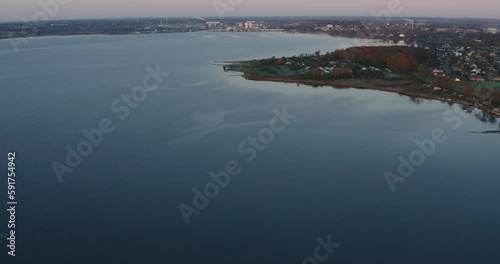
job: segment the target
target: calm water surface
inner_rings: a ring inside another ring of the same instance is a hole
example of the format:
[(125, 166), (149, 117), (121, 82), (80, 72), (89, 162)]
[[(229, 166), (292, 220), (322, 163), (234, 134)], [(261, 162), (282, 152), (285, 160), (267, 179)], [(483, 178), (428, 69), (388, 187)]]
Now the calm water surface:
[[(8, 149), (17, 151), (17, 263), (301, 263), (319, 245), (315, 238), (331, 236), (333, 241), (342, 245), (328, 259), (327, 263), (500, 263), (500, 181), (498, 165), (500, 138), (499, 134), (470, 134), (465, 132), (498, 130), (498, 122), (482, 122), (472, 114), (459, 118), (460, 107), (433, 101), (412, 102), (408, 97), (382, 92), (247, 81), (224, 71), (213, 62), (288, 56), (320, 50), (324, 52), (368, 42), (322, 36), (273, 33), (197, 33), (138, 36), (90, 36), (34, 38), (15, 55), (8, 40), (0, 41), (0, 148), (5, 158)], [(209, 172), (224, 170), (230, 160), (237, 160), (243, 169), (218, 196), (186, 225), (178, 209), (180, 203), (192, 204), (193, 190), (211, 182)], [(54, 161), (64, 162), (67, 146), (74, 148), (84, 137), (80, 131), (97, 128), (102, 118), (110, 118), (116, 127), (91, 154), (60, 183), (51, 166)], [(414, 141), (428, 139), (435, 128), (442, 128), (447, 137), (413, 174), (391, 192), (384, 177), (386, 171), (397, 172), (400, 154), (406, 158), (417, 148)], [(146, 66), (157, 66), (171, 74), (122, 121), (111, 109), (111, 103), (142, 83)], [(237, 147), (250, 136), (255, 136), (274, 116), (273, 110), (285, 108), (297, 117), (248, 163)], [(3, 209), (6, 201), (6, 181), (2, 181), (0, 200)], [(448, 122), (442, 117), (446, 111), (455, 111), (447, 118), (455, 118)], [(5, 241), (2, 241), (1, 257), (6, 256)], [(7, 223), (7, 215), (0, 214), (1, 223)], [(0, 233), (6, 233), (6, 224), (0, 224)], [(6, 172), (5, 160), (0, 166)]]

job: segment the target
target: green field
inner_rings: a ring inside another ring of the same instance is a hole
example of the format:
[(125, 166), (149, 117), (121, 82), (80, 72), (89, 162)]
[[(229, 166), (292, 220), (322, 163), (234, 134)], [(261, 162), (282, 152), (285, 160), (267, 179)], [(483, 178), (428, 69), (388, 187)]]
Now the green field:
[(486, 88), (498, 90), (500, 91), (500, 82), (460, 82), (453, 85), (459, 90), (463, 90), (468, 87), (472, 87), (476, 89), (477, 90), (479, 90), (486, 87)]

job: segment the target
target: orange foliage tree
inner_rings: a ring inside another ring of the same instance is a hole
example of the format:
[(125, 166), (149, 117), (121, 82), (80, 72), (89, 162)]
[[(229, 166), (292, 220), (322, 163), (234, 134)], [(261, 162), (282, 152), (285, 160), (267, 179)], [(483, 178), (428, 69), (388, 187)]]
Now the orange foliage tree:
[(499, 90), (495, 90), (492, 95), (492, 98), (494, 102), (499, 103), (500, 103), (500, 92)]
[(469, 86), (470, 87), (465, 88), (463, 92), (464, 94), (464, 96), (468, 97), (474, 95), (475, 95), (475, 90), (474, 88)]

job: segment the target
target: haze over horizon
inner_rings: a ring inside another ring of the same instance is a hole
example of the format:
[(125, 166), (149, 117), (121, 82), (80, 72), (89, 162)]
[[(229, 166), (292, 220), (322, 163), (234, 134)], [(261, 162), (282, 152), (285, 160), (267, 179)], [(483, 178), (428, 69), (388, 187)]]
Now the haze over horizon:
[[(129, 0), (64, 0), (67, 4), (61, 5), (59, 11), (51, 20), (64, 19), (86, 19), (140, 17), (214, 17), (218, 16), (213, 0), (144, 0), (140, 2)], [(354, 16), (370, 16), (381, 11), (390, 10), (389, 5), (396, 0), (330, 1), (325, 0), (295, 1), (291, 6), (290, 1), (277, 0), (270, 3), (264, 0), (215, 0), (221, 3), (242, 2), (233, 6), (233, 10), (224, 13), (225, 16)], [(393, 16), (414, 17), (455, 17), (478, 18), (500, 18), (500, 13), (496, 12), (500, 6), (499, 0), (479, 0), (475, 1), (461, 0), (448, 1), (444, 3), (431, 0), (399, 0), (401, 6), (391, 10), (402, 10), (393, 14)], [(0, 0), (0, 22), (22, 21), (24, 17), (31, 21), (35, 13), (43, 10), (38, 0), (17, 1), (9, 0)], [(56, 0), (39, 0), (46, 3)]]

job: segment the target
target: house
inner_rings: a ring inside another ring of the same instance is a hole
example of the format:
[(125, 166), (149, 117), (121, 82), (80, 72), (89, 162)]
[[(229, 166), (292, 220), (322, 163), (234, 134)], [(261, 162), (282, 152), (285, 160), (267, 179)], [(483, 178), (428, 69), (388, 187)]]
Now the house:
[(470, 81), (482, 82), (485, 81), (484, 78), (479, 75), (471, 75), (470, 77)]
[(442, 75), (444, 72), (445, 71), (441, 68), (435, 68), (433, 71), (434, 75), (438, 75), (438, 74)]
[(476, 69), (473, 69), (470, 71), (472, 76), (473, 75), (481, 74), (481, 69), (474, 68)]
[(434, 87), (434, 91), (443, 91), (443, 88), (439, 87)]

